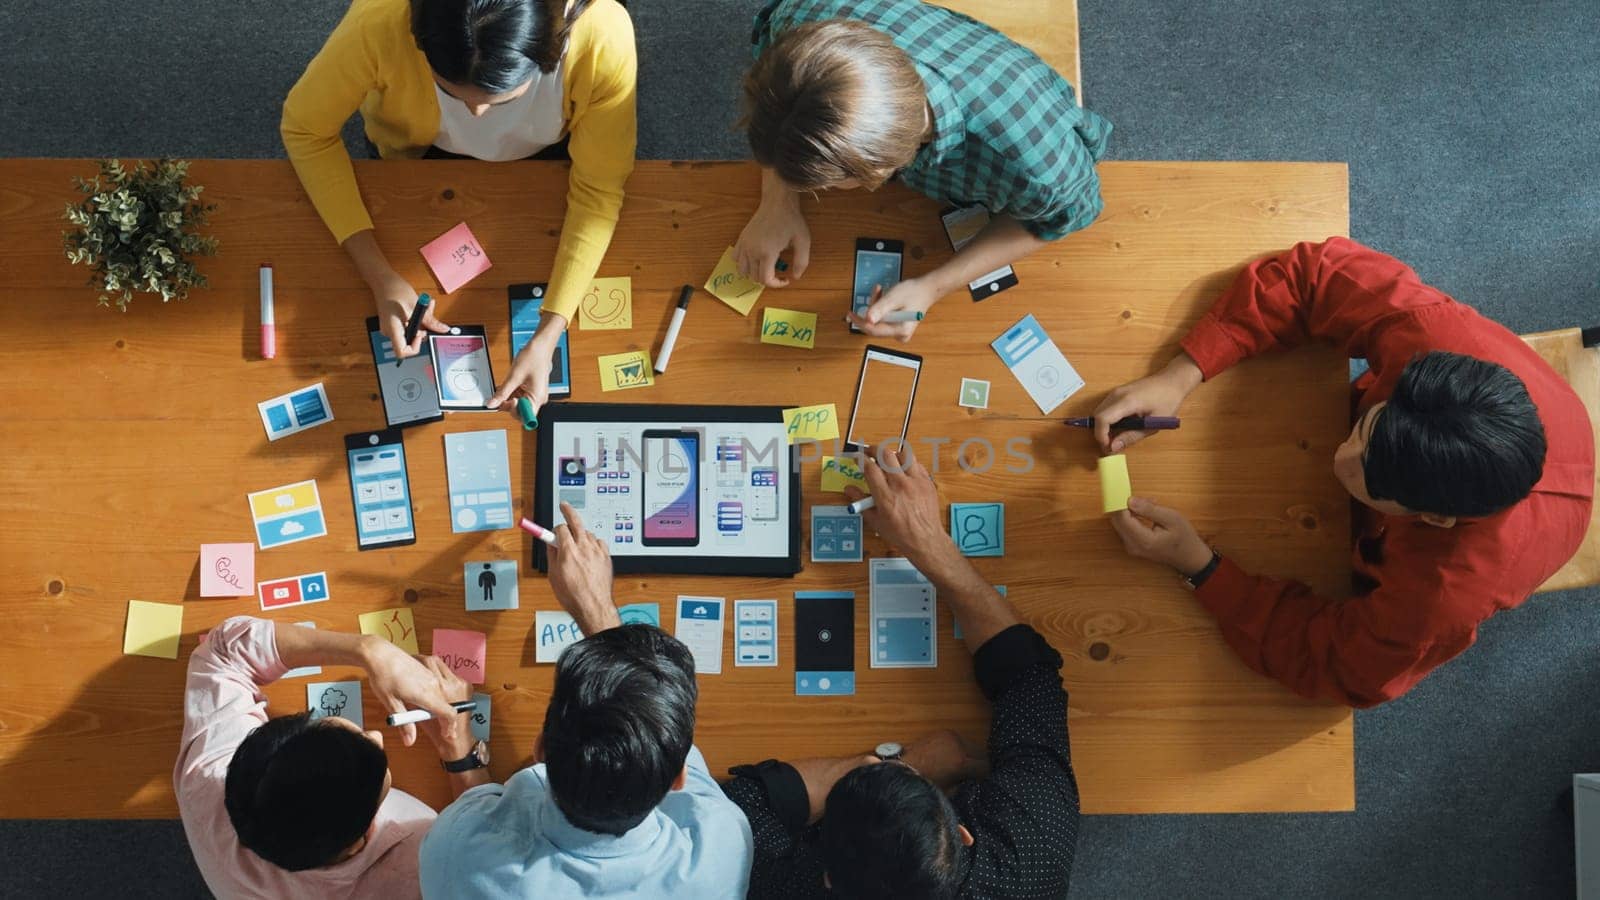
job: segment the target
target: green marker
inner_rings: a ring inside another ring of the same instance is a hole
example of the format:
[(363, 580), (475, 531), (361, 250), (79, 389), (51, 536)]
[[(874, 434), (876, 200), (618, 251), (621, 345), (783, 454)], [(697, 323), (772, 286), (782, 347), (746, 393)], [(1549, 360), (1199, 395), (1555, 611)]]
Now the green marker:
[(538, 420), (531, 399), (526, 396), (520, 396), (517, 401), (517, 410), (523, 422), (524, 430), (535, 430), (538, 426)]

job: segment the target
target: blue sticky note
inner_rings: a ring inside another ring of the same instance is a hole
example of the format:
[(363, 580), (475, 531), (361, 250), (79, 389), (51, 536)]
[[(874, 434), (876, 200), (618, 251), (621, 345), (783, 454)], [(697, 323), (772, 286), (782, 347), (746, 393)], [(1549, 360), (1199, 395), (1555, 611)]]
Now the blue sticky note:
[(364, 729), (360, 681), (309, 682), (306, 686), (308, 708), (313, 719), (336, 716), (349, 720)]
[(862, 541), (862, 520), (860, 514), (851, 514), (846, 506), (819, 506), (811, 507), (811, 560), (818, 563), (861, 562), (863, 558)]
[(468, 561), (464, 567), (465, 608), (469, 611), (512, 610), (519, 608), (517, 561), (512, 560)]
[(486, 742), (490, 741), (491, 711), (491, 698), (489, 694), (475, 692), (471, 697), (478, 705), (476, 709), (469, 714), (469, 727), (473, 736), (479, 740)]
[(999, 557), (1004, 555), (1004, 505), (1000, 503), (952, 503), (950, 511), (950, 534), (963, 555), (970, 557)]
[(647, 624), (660, 628), (660, 604), (655, 602), (649, 602), (624, 605), (618, 609), (621, 624)]
[(506, 430), (501, 429), (445, 435), (446, 464), (452, 529), (455, 533), (503, 529), (514, 526)]

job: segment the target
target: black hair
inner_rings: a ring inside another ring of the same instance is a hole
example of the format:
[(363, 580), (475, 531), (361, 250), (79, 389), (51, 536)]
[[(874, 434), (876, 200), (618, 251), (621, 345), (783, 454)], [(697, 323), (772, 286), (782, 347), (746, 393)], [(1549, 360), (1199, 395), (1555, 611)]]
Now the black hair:
[(1372, 424), (1363, 462), (1367, 491), (1375, 499), (1390, 499), (1416, 512), (1459, 517), (1486, 516), (1507, 508), (1527, 496), (1540, 479), (1547, 448), (1545, 433), (1536, 408), (1520, 378), (1501, 365), (1460, 354), (1438, 351), (1416, 357), (1405, 367), (1389, 399)]
[(333, 723), (313, 720), (309, 712), (273, 718), (251, 732), (237, 748), (229, 764), (225, 782), (225, 807), (241, 844), (269, 862), (292, 872), (330, 865), (363, 836), (377, 813), (388, 769), (386, 753), (365, 735)]
[(612, 628), (590, 636), (567, 648), (557, 661), (554, 686), (544, 722), (543, 751), (549, 782), (558, 808), (574, 826), (593, 832), (620, 836), (640, 823), (663, 799), (682, 770), (693, 741), (697, 696), (693, 657), (685, 645), (653, 625), (635, 624)]
[(576, 0), (569, 15), (564, 0), (411, 0), (411, 31), (434, 73), (454, 84), (471, 85), (494, 95), (512, 91), (533, 77), (535, 71), (552, 72), (559, 63), (573, 23), (589, 5), (590, 0)]
[(896, 898), (936, 900), (956, 897), (959, 890), (960, 824), (956, 811), (944, 793), (910, 767), (896, 762), (884, 762), (855, 768), (836, 783), (827, 798), (821, 828), (821, 848), (833, 895), (843, 898)]

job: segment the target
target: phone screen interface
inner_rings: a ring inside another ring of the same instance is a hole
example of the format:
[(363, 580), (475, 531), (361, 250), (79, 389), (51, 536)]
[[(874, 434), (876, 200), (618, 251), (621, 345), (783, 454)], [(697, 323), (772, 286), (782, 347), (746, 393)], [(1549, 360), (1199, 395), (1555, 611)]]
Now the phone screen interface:
[(442, 403), (452, 405), (484, 405), (493, 391), (485, 338), (480, 335), (467, 335), (453, 336), (435, 335), (431, 341), (436, 357), (435, 363), (439, 374), (439, 395)]
[(403, 445), (399, 443), (381, 443), (346, 450), (355, 508), (358, 543), (362, 547), (412, 539), (414, 532), (405, 466)]
[(699, 437), (688, 433), (674, 433), (667, 436), (647, 431), (644, 437), (644, 455), (643, 536), (645, 545), (667, 541), (692, 544), (698, 539), (699, 487), (698, 479), (699, 459)]
[(900, 281), (901, 257), (899, 253), (858, 250), (856, 254), (855, 277), (852, 300), (852, 310), (860, 316), (870, 305), (874, 287), (880, 287), (886, 292)]
[(903, 440), (907, 428), (920, 366), (920, 361), (868, 349), (846, 438), (847, 443), (854, 445), (870, 444), (876, 446), (892, 439)]

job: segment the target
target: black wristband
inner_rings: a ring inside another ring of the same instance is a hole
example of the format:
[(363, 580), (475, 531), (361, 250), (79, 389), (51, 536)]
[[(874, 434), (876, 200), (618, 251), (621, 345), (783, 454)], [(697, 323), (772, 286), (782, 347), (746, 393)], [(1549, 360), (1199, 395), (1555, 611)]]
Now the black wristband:
[(1219, 568), (1222, 558), (1220, 552), (1213, 550), (1211, 559), (1202, 569), (1192, 575), (1186, 575), (1184, 580), (1191, 590), (1199, 589), (1215, 572)]

